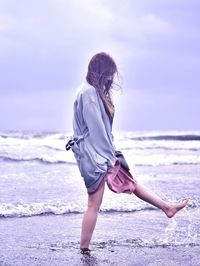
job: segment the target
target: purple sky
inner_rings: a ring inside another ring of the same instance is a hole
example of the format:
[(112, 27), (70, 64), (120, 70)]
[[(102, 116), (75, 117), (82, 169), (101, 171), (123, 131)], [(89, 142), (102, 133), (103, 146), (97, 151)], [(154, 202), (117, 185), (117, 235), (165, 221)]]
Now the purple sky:
[(100, 51), (108, 52), (113, 56), (123, 77), (123, 94), (115, 98), (116, 113), (114, 123), (114, 130), (200, 130), (199, 116), (200, 106), (200, 77), (199, 73), (200, 63), (200, 20), (199, 16), (200, 4), (199, 0), (142, 0), (138, 1), (134, 0), (46, 0), (42, 1), (36, 0), (0, 0), (0, 130), (31, 130), (72, 131), (72, 112), (74, 96), (76, 90), (84, 79), (87, 69), (87, 65), (92, 55)]

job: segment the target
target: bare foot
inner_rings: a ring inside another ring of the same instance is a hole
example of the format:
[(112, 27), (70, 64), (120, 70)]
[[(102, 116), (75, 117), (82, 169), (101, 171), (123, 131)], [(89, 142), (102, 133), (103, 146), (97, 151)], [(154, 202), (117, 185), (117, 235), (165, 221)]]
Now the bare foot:
[(164, 211), (168, 218), (170, 218), (174, 217), (175, 214), (180, 210), (186, 206), (189, 200), (190, 199), (185, 199), (180, 202), (176, 204), (169, 204), (169, 205)]

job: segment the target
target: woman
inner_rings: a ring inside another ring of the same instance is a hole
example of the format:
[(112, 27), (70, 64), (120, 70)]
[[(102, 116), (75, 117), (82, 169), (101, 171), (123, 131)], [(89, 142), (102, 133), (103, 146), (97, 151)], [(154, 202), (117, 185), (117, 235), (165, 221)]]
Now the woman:
[[(105, 181), (109, 181), (110, 177), (117, 176), (118, 171), (124, 171), (123, 173), (128, 183), (128, 189), (123, 188), (124, 184), (120, 184), (121, 188), (118, 187), (115, 192), (133, 193), (139, 198), (159, 208), (170, 218), (174, 216), (178, 211), (186, 206), (188, 200), (184, 200), (176, 204), (172, 204), (164, 201), (133, 179), (130, 173), (122, 167), (116, 157), (116, 150), (113, 142), (112, 129), (112, 125), (114, 114), (114, 106), (112, 101), (110, 92), (112, 87), (114, 75), (117, 74), (117, 67), (113, 59), (107, 53), (99, 53), (93, 56), (88, 66), (88, 72), (86, 77), (87, 83), (77, 93), (74, 105), (74, 111), (73, 124), (74, 134), (72, 139), (68, 142), (67, 149), (72, 148), (81, 174), (84, 179), (88, 194), (88, 204), (87, 209), (83, 217), (80, 244), (81, 253), (89, 254), (90, 251), (89, 246), (96, 223), (98, 214), (104, 193)], [(114, 191), (112, 188), (112, 183), (109, 183), (109, 187)]]

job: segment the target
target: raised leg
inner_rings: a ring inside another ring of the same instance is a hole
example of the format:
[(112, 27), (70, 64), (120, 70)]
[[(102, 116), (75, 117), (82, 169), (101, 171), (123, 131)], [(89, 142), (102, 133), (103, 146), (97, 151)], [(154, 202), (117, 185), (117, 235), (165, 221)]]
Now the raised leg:
[(97, 192), (96, 192), (92, 194), (88, 194), (88, 204), (87, 209), (83, 217), (82, 224), (81, 237), (80, 244), (80, 248), (83, 249), (88, 248), (91, 240), (92, 236), (96, 223), (98, 215), (99, 210), (102, 202), (104, 191), (105, 186), (105, 182), (103, 180), (103, 182)]
[(176, 204), (172, 204), (163, 200), (147, 188), (144, 186), (140, 184), (137, 184), (135, 191), (133, 192), (136, 196), (145, 201), (162, 210), (167, 216), (167, 217), (172, 218), (176, 213), (187, 205), (188, 199), (184, 199), (184, 200)]

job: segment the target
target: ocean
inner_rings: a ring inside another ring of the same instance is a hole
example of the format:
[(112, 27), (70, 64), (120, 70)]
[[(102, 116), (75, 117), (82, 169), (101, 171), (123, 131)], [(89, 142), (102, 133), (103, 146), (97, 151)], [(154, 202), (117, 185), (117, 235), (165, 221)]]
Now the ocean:
[[(122, 151), (130, 167), (132, 175), (139, 181), (151, 189), (158, 195), (164, 199), (172, 202), (176, 202), (185, 197), (190, 198), (188, 207), (177, 214), (176, 218), (168, 219), (156, 208), (131, 195), (113, 193), (106, 187), (104, 198), (100, 212), (100, 226), (106, 226), (119, 220), (124, 231), (120, 237), (119, 229), (106, 236), (102, 234), (97, 234), (93, 244), (96, 249), (103, 246), (112, 247), (126, 244), (135, 247), (155, 247), (162, 246), (176, 247), (187, 246), (200, 248), (200, 231), (199, 227), (200, 213), (200, 131), (148, 131), (144, 132), (113, 132), (115, 145), (117, 149)], [(16, 223), (27, 217), (29, 222), (34, 221), (35, 217), (50, 219), (57, 217), (62, 220), (73, 216), (74, 221), (80, 221), (87, 204), (87, 193), (74, 158), (72, 151), (66, 151), (64, 147), (72, 134), (68, 132), (40, 132), (6, 131), (0, 133), (0, 216), (1, 226), (4, 221), (11, 223), (14, 219)], [(66, 239), (63, 232), (63, 238), (56, 244), (58, 249), (78, 244), (79, 239), (73, 234)], [(138, 228), (131, 237), (128, 233), (131, 225)], [(128, 229), (124, 229), (122, 221), (123, 216)], [(153, 229), (149, 227), (150, 221), (156, 223)], [(0, 231), (0, 236), (4, 238), (4, 232)], [(34, 246), (34, 241), (26, 245)], [(156, 232), (155, 227), (161, 228)], [(136, 217), (133, 221), (131, 217)]]

